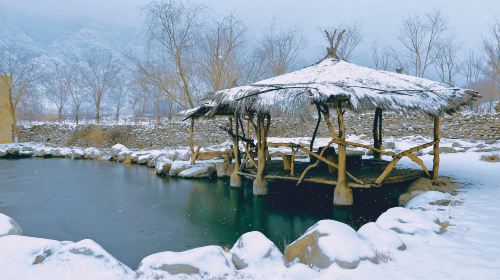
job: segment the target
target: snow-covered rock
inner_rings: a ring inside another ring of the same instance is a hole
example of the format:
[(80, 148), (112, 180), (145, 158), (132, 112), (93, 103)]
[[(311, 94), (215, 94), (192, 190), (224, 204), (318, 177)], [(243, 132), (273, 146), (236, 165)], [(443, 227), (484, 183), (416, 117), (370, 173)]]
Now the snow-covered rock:
[(82, 159), (84, 155), (84, 151), (81, 149), (75, 148), (77, 149), (73, 149), (72, 152), (73, 159)]
[(437, 191), (428, 191), (420, 194), (411, 199), (405, 206), (406, 208), (413, 209), (428, 209), (434, 206), (447, 205), (454, 200), (452, 195), (448, 193), (445, 193)]
[(193, 249), (181, 252), (161, 252), (148, 256), (141, 261), (137, 270), (137, 274), (140, 279), (167, 279), (173, 275), (183, 274), (187, 276), (192, 275), (202, 276), (210, 279), (215, 278), (222, 278), (227, 277), (235, 272), (233, 264), (228, 260), (222, 247), (213, 245)]
[(137, 158), (136, 162), (139, 164), (144, 165), (148, 164), (149, 160), (150, 162), (154, 156), (153, 154), (147, 153), (146, 154), (138, 155)]
[(102, 156), (102, 152), (98, 149), (93, 147), (91, 147), (84, 150), (84, 158), (87, 159), (98, 159)]
[(397, 250), (405, 250), (406, 246), (404, 243), (394, 231), (381, 228), (379, 225), (373, 222), (371, 222), (362, 226), (357, 232), (360, 237), (370, 244), (375, 252), (376, 252), (380, 259), (384, 256), (390, 255), (393, 252)]
[(127, 158), (128, 157), (130, 156), (130, 151), (126, 150), (122, 151), (120, 151), (117, 156), (117, 161), (120, 162), (124, 162)]
[(39, 147), (34, 150), (33, 155), (36, 157), (42, 157), (51, 156), (51, 149), (47, 147)]
[(191, 155), (190, 151), (184, 150), (179, 150), (176, 155), (175, 160), (180, 161), (189, 161), (191, 159)]
[(190, 178), (197, 178), (210, 177), (214, 174), (215, 168), (216, 167), (212, 164), (201, 164), (189, 168), (184, 170), (179, 173), (178, 174), (179, 177)]
[(274, 243), (261, 233), (257, 231), (252, 231), (244, 234), (238, 239), (230, 251), (232, 261), (237, 269), (244, 269), (248, 267), (258, 269), (264, 266), (271, 266), (275, 267), (284, 266), (284, 261), (282, 253), (279, 250)]
[(172, 163), (169, 172), (169, 176), (176, 176), (181, 172), (191, 167), (191, 165), (189, 161), (175, 161), (173, 162)]
[(382, 229), (389, 229), (401, 234), (408, 234), (413, 235), (435, 233), (442, 233), (443, 230), (440, 224), (439, 217), (435, 214), (412, 210), (400, 207), (393, 207), (380, 215), (376, 222)]
[(163, 155), (156, 159), (155, 167), (157, 175), (158, 174), (168, 174), (170, 169), (172, 165), (172, 161), (165, 156)]
[(10, 235), (22, 235), (22, 230), (18, 223), (15, 220), (8, 216), (0, 213), (0, 238), (1, 236)]
[(53, 149), (52, 150), (52, 155), (53, 157), (57, 157), (61, 158), (68, 157), (70, 154), (71, 156), (71, 149), (67, 148), (55, 148)]
[(285, 259), (288, 265), (298, 262), (323, 269), (328, 267), (334, 263), (343, 268), (353, 268), (357, 267), (360, 261), (365, 260), (377, 261), (376, 254), (366, 241), (360, 238), (356, 231), (346, 224), (332, 220), (321, 220), (311, 227), (298, 239), (286, 247), (284, 254)]

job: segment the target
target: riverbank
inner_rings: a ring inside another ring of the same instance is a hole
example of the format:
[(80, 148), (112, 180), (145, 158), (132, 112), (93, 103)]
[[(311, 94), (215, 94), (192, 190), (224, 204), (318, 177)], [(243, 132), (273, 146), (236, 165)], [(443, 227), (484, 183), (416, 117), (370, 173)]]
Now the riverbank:
[[(189, 141), (189, 121), (173, 120), (165, 120), (161, 125), (146, 123), (139, 124), (129, 123), (116, 124), (110, 123), (99, 125), (90, 124), (76, 125), (70, 122), (60, 123), (24, 123), (18, 126), (20, 142), (42, 142), (57, 146), (69, 146), (109, 148), (116, 143), (120, 143), (130, 148), (139, 149), (159, 149), (165, 147), (176, 148), (186, 146)], [(500, 140), (500, 113), (494, 114), (474, 114), (461, 113), (451, 116), (443, 116), (441, 122), (442, 138), (457, 139), (463, 139), (471, 141), (489, 141)], [(432, 120), (421, 116), (402, 115), (391, 113), (384, 113), (383, 137), (405, 137), (415, 135), (432, 136)], [(201, 119), (196, 121), (194, 137), (195, 144), (202, 144), (207, 146), (216, 145), (230, 140), (226, 132), (218, 127), (227, 125), (226, 121), (221, 119), (207, 120)], [(315, 124), (315, 119), (304, 120), (299, 124), (278, 118), (272, 120), (269, 133), (270, 137), (311, 137)], [(346, 113), (347, 134), (363, 135), (372, 135), (373, 114), (356, 114)], [(326, 126), (321, 125), (318, 132), (318, 137), (330, 137)]]
[[(317, 248), (333, 262), (324, 267), (324, 260), (301, 255), (296, 262), (292, 249), (278, 250), (274, 244), (258, 233), (245, 234), (230, 250), (215, 246), (203, 247), (180, 253), (164, 252), (146, 257), (136, 270), (126, 267), (93, 241), (85, 240), (74, 243), (11, 235), (0, 237), (0, 278), (41, 279), (135, 279), (156, 279), (176, 277), (214, 277), (238, 279), (267, 279), (271, 276), (276, 279), (330, 279), (334, 277), (357, 279), (368, 276), (378, 279), (391, 277), (416, 279), (429, 278), (470, 278), (478, 276), (483, 279), (491, 279), (500, 273), (500, 266), (497, 255), (500, 250), (499, 236), (500, 224), (493, 222), (500, 207), (494, 198), (500, 195), (498, 164), (480, 160), (481, 156), (499, 151), (499, 144), (473, 143), (467, 141), (443, 139), (441, 143), (444, 148), (441, 157), (441, 173), (466, 184), (453, 196), (440, 192), (421, 192), (403, 207), (392, 208), (380, 216), (375, 223), (370, 223), (356, 232), (348, 226), (334, 221), (321, 221), (305, 233), (304, 237), (316, 232)], [(48, 157), (61, 154), (70, 158), (90, 158), (108, 160), (122, 156), (132, 162), (151, 165), (154, 157), (157, 163), (161, 155), (177, 154), (175, 161), (186, 153), (187, 149), (169, 149), (142, 151), (128, 149), (118, 146), (111, 149), (100, 149), (60, 148), (31, 143), (19, 145), (18, 155)], [(409, 137), (398, 139), (388, 139), (386, 144), (396, 151), (426, 140), (422, 137)], [(7, 155), (15, 155), (14, 145), (1, 145), (0, 150)], [(424, 149), (423, 161), (429, 166), (433, 157)], [(308, 139), (270, 139), (270, 141), (287, 141), (306, 142)], [(309, 238), (300, 238), (293, 245), (301, 244)], [(412, 162), (402, 161), (401, 165), (410, 166)], [(305, 263), (322, 268), (311, 268)], [(320, 139), (318, 145), (326, 139)], [(87, 271), (94, 271), (88, 276)], [(221, 144), (220, 149), (227, 148)]]

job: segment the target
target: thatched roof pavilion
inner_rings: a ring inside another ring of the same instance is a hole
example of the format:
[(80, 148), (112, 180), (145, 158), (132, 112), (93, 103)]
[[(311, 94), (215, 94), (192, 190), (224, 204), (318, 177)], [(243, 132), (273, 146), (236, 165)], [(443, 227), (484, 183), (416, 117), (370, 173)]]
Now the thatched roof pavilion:
[[(321, 162), (337, 170), (336, 180), (323, 181), (335, 185), (334, 205), (351, 205), (353, 201), (351, 188), (380, 186), (389, 175), (398, 161), (405, 156), (416, 162), (429, 177), (437, 179), (439, 166), (439, 117), (444, 114), (452, 114), (481, 96), (473, 90), (460, 88), (425, 79), (403, 74), (372, 69), (347, 62), (336, 57), (333, 45), (329, 49), (329, 55), (320, 62), (305, 68), (248, 85), (236, 87), (211, 93), (207, 97), (208, 103), (184, 113), (187, 118), (210, 117), (218, 115), (232, 116), (236, 121), (236, 133), (231, 123), (231, 135), (235, 141), (235, 157), (237, 164), (235, 169), (241, 169), (239, 163), (238, 128), (243, 131), (242, 118), (254, 127), (257, 144), (258, 161), (255, 161), (251, 153), (246, 152), (246, 156), (255, 166), (254, 194), (267, 194), (267, 178), (288, 180), (317, 182), (306, 178), (307, 173)], [(289, 118), (311, 118), (311, 111), (305, 108), (311, 108), (318, 112), (318, 119), (309, 149), (292, 143), (282, 143), (278, 145), (292, 148), (291, 170), (290, 176), (280, 176), (266, 175), (267, 148), (272, 144), (267, 143), (267, 136), (272, 116), (285, 116)], [(434, 118), (434, 141), (397, 153), (382, 150), (382, 111), (389, 111), (412, 114), (424, 114)], [(353, 146), (372, 150), (376, 159), (383, 155), (392, 156), (393, 160), (387, 164), (382, 173), (374, 179), (362, 180), (352, 175), (346, 168), (346, 146)], [(346, 109), (355, 112), (375, 111), (373, 130), (374, 142), (373, 146), (345, 141), (344, 113)], [(313, 151), (313, 144), (322, 116), (333, 139), (318, 152)], [(299, 149), (317, 160), (303, 170), (300, 176), (294, 176), (294, 155)], [(434, 146), (434, 161), (432, 173), (427, 169), (421, 160), (414, 153), (430, 146)], [(338, 154), (327, 156), (329, 148), (334, 143), (338, 145)], [(336, 112), (338, 126), (336, 130), (331, 118), (331, 111)], [(239, 171), (234, 171), (239, 174), (249, 175)], [(246, 135), (249, 135), (249, 124)]]

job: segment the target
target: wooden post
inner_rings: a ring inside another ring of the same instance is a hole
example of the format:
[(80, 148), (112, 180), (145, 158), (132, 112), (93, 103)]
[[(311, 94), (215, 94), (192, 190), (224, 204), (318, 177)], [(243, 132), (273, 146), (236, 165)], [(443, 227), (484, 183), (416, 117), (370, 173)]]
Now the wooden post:
[(434, 142), (435, 140), (433, 147), (433, 166), (432, 179), (434, 180), (438, 179), (439, 173), (439, 160), (440, 162), (439, 153), (440, 132), (440, 122), (439, 117), (434, 117)]
[(191, 118), (190, 129), (190, 136), (189, 143), (191, 155), (191, 164), (195, 164), (196, 158), (196, 156), (194, 148), (194, 125), (195, 121), (194, 117)]
[[(382, 142), (382, 111), (380, 108), (376, 108), (375, 112), (375, 116), (373, 124), (373, 130), (374, 148), (379, 149), (381, 148)], [(381, 153), (378, 151), (374, 151), (373, 154), (375, 159), (381, 159)]]
[(338, 144), (338, 167), (337, 184), (334, 191), (334, 197), (333, 201), (334, 205), (344, 205), (348, 206), (353, 204), (353, 198), (352, 189), (347, 186), (346, 175), (346, 155), (345, 132), (345, 126), (341, 104), (340, 100), (337, 104), (337, 110), (339, 129), (339, 135), (340, 140)]
[[(268, 186), (267, 182), (265, 178), (266, 154), (267, 146), (267, 131), (269, 127), (270, 121), (270, 117), (258, 113), (257, 118), (256, 136), (257, 140), (257, 152), (258, 156), (257, 169), (257, 173), (253, 183), (253, 195), (266, 195), (268, 192)], [(266, 125), (266, 118), (268, 122)]]
[[(231, 134), (233, 134), (232, 138), (233, 144), (234, 166), (233, 171), (230, 177), (230, 187), (237, 188), (242, 186), (242, 179), (238, 172), (240, 168), (240, 161), (239, 140), (238, 133), (239, 123), (239, 119), (237, 114), (235, 111), (235, 118), (234, 116), (235, 124), (235, 132)], [(231, 124), (231, 126), (231, 131), (233, 128)]]

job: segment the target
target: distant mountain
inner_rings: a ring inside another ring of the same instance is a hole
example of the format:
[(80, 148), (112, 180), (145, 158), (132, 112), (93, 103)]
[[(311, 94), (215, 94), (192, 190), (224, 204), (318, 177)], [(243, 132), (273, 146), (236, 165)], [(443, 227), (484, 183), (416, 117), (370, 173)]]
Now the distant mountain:
[(137, 30), (120, 28), (99, 23), (82, 20), (71, 20), (55, 19), (48, 17), (42, 17), (25, 14), (0, 6), (0, 49), (8, 47), (22, 46), (27, 49), (38, 54), (42, 62), (54, 59), (57, 60), (64, 60), (65, 56), (73, 56), (82, 57), (87, 52), (93, 50), (99, 50), (108, 51), (116, 55), (120, 55), (125, 52), (134, 49), (139, 49), (143, 44), (142, 40)]

